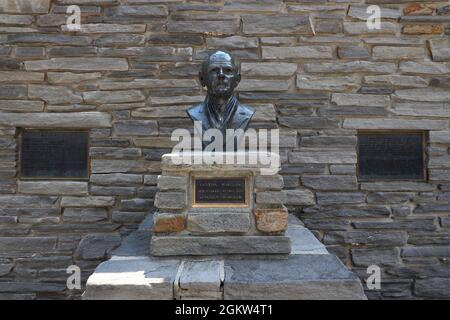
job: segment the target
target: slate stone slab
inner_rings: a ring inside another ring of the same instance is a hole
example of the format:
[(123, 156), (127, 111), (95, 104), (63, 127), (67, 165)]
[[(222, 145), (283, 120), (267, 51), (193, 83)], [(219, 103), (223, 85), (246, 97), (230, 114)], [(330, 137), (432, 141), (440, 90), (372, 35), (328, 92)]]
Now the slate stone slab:
[(244, 233), (248, 231), (250, 227), (250, 212), (220, 212), (216, 213), (206, 212), (189, 212), (187, 219), (187, 229), (195, 233), (205, 234), (212, 233), (224, 233), (229, 232), (240, 233)]
[(195, 256), (231, 254), (289, 254), (290, 250), (290, 241), (289, 237), (281, 236), (219, 236), (215, 237), (187, 236), (165, 236), (161, 237), (153, 236), (151, 240), (151, 244), (150, 251), (153, 256), (175, 256), (179, 255), (184, 256), (188, 255)]
[(225, 260), (224, 299), (246, 299), (250, 300), (267, 299), (270, 291), (270, 299), (340, 299), (366, 299), (359, 279), (354, 274), (347, 270), (337, 257), (330, 255), (291, 255), (288, 260), (264, 260), (260, 261), (252, 260)]
[(179, 263), (179, 260), (159, 260), (148, 257), (136, 256), (134, 257), (116, 257), (100, 265), (92, 276), (88, 279), (83, 299), (108, 300), (126, 299), (137, 300), (146, 300), (173, 299), (173, 284)]
[(182, 262), (178, 271), (178, 276), (175, 282), (175, 291), (176, 299), (223, 299), (223, 289), (221, 285), (224, 279), (224, 260), (198, 260), (192, 261), (186, 260)]

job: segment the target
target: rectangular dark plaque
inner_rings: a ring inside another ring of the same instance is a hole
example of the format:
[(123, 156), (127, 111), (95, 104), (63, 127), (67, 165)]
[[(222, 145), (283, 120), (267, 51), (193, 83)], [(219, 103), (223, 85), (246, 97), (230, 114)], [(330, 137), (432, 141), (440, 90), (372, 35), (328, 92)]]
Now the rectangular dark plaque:
[(403, 179), (422, 180), (425, 178), (424, 169), (424, 134), (420, 132), (418, 133), (362, 133), (358, 134), (358, 164), (359, 178), (369, 180), (399, 180)]
[(80, 179), (88, 177), (88, 132), (57, 131), (27, 130), (22, 133), (21, 150), (21, 177), (26, 178), (76, 178)]
[(200, 178), (194, 179), (194, 205), (232, 205), (241, 205), (243, 206), (247, 204), (247, 190), (246, 186), (247, 182), (245, 177), (240, 178)]

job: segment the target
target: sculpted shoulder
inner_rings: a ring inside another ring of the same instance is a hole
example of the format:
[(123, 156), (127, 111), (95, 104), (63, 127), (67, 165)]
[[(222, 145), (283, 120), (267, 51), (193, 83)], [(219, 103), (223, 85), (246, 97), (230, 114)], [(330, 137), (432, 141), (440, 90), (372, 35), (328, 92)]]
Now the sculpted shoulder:
[(239, 104), (238, 110), (237, 110), (241, 116), (248, 118), (250, 118), (254, 115), (255, 111), (254, 108), (247, 106)]
[(202, 102), (189, 108), (186, 111), (190, 118), (194, 120), (198, 120), (204, 117), (204, 103)]

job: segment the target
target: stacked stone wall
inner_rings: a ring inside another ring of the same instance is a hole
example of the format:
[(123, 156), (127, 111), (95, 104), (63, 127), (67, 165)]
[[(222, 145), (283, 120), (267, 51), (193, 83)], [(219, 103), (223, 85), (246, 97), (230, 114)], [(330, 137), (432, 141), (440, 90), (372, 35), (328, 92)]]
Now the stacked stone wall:
[[(67, 266), (74, 264), (81, 268), (84, 282), (98, 264), (154, 209), (153, 204), (161, 155), (170, 151), (172, 129), (192, 127), (184, 109), (204, 99), (205, 93), (197, 79), (199, 64), (210, 49), (227, 49), (240, 60), (243, 79), (238, 89), (240, 101), (257, 109), (252, 126), (259, 128), (280, 128), (284, 186), (289, 211), (299, 217), (329, 249), (364, 279), (368, 265), (379, 265), (383, 273), (381, 290), (367, 290), (368, 298), (450, 298), (450, 80), (450, 3), (443, 1), (375, 0), (359, 1), (275, 0), (253, 1), (63, 0), (2, 0), (0, 4), (0, 298), (77, 298), (82, 290), (71, 291), (66, 289)], [(89, 129), (90, 178), (86, 181), (20, 180), (20, 137), (22, 129)], [(357, 178), (357, 134), (359, 130), (426, 131), (427, 181), (363, 182)], [(67, 7), (72, 4), (79, 5), (82, 13), (81, 30), (72, 32), (65, 27)], [(381, 6), (382, 29), (368, 30), (366, 7), (373, 4)]]

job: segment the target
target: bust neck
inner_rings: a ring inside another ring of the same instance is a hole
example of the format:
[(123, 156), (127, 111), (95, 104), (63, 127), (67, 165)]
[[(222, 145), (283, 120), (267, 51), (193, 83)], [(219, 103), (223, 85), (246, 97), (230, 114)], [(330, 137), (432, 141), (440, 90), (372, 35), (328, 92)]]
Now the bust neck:
[(206, 111), (206, 115), (212, 127), (218, 129), (223, 130), (221, 129), (226, 128), (229, 122), (232, 118), (236, 110), (238, 102), (234, 95), (231, 95), (222, 105), (218, 105), (216, 100), (210, 100), (212, 96), (207, 96), (205, 102)]
[(227, 104), (233, 96), (234, 95), (225, 95), (227, 96), (221, 95), (208, 95), (207, 100), (209, 103), (213, 104), (217, 113), (222, 114), (223, 114), (225, 108)]

